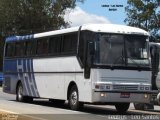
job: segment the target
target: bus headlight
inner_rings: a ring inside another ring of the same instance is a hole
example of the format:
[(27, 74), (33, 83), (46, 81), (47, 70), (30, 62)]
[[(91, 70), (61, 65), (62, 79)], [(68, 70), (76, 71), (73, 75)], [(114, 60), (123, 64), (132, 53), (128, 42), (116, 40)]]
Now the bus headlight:
[(145, 90), (150, 90), (150, 87), (145, 87)]
[(106, 88), (107, 90), (112, 88), (111, 87), (110, 85), (106, 85)]
[(150, 90), (150, 86), (140, 86), (140, 90)]
[(150, 97), (149, 96), (148, 94), (144, 94), (144, 98), (146, 99)]
[(98, 84), (96, 84), (95, 87), (95, 89), (102, 90), (110, 90), (111, 89), (111, 85)]
[(141, 85), (140, 90), (144, 90), (144, 87), (142, 86)]
[(108, 95), (105, 93), (101, 93), (100, 96), (102, 97), (106, 97)]

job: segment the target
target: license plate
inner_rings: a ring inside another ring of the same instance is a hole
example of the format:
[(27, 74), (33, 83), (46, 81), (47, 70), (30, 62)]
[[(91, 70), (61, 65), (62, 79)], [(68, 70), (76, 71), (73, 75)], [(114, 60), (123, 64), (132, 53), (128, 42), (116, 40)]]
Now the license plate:
[(120, 96), (120, 98), (129, 98), (130, 97), (130, 93), (121, 93)]

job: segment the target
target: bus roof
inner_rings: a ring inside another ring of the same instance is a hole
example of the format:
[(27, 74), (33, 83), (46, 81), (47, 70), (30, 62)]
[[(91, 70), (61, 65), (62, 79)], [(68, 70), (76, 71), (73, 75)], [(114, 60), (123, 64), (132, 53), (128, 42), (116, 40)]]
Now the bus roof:
[[(81, 30), (86, 30), (96, 32), (114, 33), (121, 34), (131, 34), (142, 35), (149, 36), (149, 33), (144, 30), (143, 30), (139, 28), (128, 26), (123, 25), (107, 24), (86, 24), (81, 26)], [(25, 40), (32, 40), (34, 38), (38, 38), (50, 36), (61, 34), (73, 32), (75, 32), (79, 30), (80, 26), (76, 27), (74, 27), (65, 29), (57, 30), (46, 32), (38, 33), (29, 35), (21, 36), (14, 36), (8, 37), (6, 38), (6, 42), (18, 41)]]

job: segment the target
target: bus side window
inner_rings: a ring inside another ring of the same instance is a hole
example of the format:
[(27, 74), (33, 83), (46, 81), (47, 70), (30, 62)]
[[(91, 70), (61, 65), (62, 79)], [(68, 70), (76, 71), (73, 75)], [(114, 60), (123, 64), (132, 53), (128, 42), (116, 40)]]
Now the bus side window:
[(93, 40), (94, 36), (93, 38), (94, 34), (94, 33), (87, 31), (81, 31), (79, 38), (78, 54), (78, 55), (80, 59), (81, 67), (84, 67), (86, 63), (85, 64), (86, 60), (87, 52), (86, 53), (87, 49), (87, 42)]
[(61, 36), (57, 36), (55, 37), (51, 37), (49, 40), (49, 54), (53, 55), (57, 55), (61, 53), (60, 52), (61, 46), (60, 47), (61, 43)]
[(66, 54), (69, 53), (67, 54), (72, 53), (76, 53), (77, 43), (78, 36), (77, 35), (79, 34), (75, 33), (70, 33), (72, 34), (64, 35), (62, 47), (62, 53)]
[(40, 55), (47, 55), (48, 54), (48, 50), (49, 42), (48, 44), (49, 40), (48, 39), (44, 40), (45, 39), (40, 39), (38, 40), (37, 41), (37, 54)]
[(5, 56), (8, 57), (13, 57), (14, 55), (15, 47), (15, 43), (7, 43), (6, 46), (6, 51)]
[(26, 44), (26, 54), (25, 52), (26, 56), (32, 55), (31, 54), (31, 47), (32, 49), (31, 44), (32, 42), (31, 41), (27, 41)]
[(27, 41), (26, 44), (26, 48), (25, 55), (27, 56), (31, 56), (35, 55), (36, 45), (36, 41)]
[(16, 43), (15, 48), (15, 56), (20, 57), (24, 56), (25, 51), (24, 47), (25, 49), (25, 45), (24, 42), (18, 42), (20, 43)]

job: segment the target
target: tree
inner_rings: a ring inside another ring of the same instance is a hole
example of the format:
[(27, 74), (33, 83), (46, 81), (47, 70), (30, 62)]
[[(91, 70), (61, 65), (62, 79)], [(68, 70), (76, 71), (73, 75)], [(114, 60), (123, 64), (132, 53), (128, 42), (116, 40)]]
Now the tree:
[(69, 25), (68, 23), (64, 21), (63, 17), (64, 17), (65, 10), (68, 8), (74, 8), (75, 6), (76, 1), (78, 1), (82, 2), (82, 0), (0, 0), (0, 24), (1, 32), (4, 34), (10, 35), (11, 33), (14, 34), (21, 34), (26, 33), (24, 34), (51, 30), (58, 29), (62, 27), (66, 27)]
[(153, 35), (158, 37), (158, 35), (160, 28), (160, 0), (128, 0), (128, 5), (125, 9), (125, 10), (127, 14), (127, 19), (126, 17), (125, 22), (129, 25), (137, 27), (139, 27), (148, 31), (152, 33), (150, 34), (154, 34)]
[(85, 0), (0, 0), (0, 52), (0, 68), (2, 68), (2, 61), (3, 49), (4, 39), (6, 36), (17, 35), (30, 34), (34, 33), (41, 32), (58, 29), (63, 28), (69, 27), (69, 23), (65, 22), (64, 19), (65, 10), (68, 8), (73, 8), (76, 6), (76, 2), (82, 2)]

